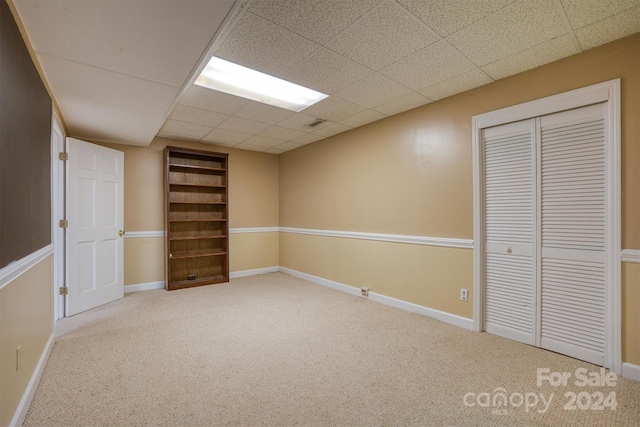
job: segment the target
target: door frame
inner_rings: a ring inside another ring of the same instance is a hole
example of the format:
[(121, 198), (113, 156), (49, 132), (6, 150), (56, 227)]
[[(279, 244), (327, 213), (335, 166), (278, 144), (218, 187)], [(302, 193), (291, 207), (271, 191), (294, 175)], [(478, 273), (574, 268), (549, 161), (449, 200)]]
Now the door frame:
[(474, 292), (474, 331), (483, 332), (484, 306), (484, 216), (483, 212), (484, 200), (484, 185), (483, 181), (484, 169), (481, 146), (483, 129), (490, 127), (573, 109), (602, 102), (607, 102), (606, 113), (609, 125), (605, 130), (609, 143), (605, 148), (605, 161), (608, 172), (607, 179), (607, 214), (605, 232), (607, 236), (606, 260), (607, 282), (605, 310), (609, 326), (605, 329), (605, 366), (617, 374), (621, 374), (622, 361), (621, 356), (621, 161), (621, 129), (620, 78), (575, 90), (474, 116), (472, 120), (473, 188), (474, 246), (473, 288)]
[(66, 136), (54, 107), (52, 115), (51, 146), (51, 195), (52, 199), (51, 208), (51, 214), (52, 222), (51, 226), (52, 234), (52, 242), (54, 246), (53, 259), (53, 285), (54, 319), (53, 317), (54, 326), (57, 321), (65, 316), (65, 297), (60, 294), (60, 288), (65, 286), (65, 229), (59, 227), (59, 221), (65, 218), (65, 188), (64, 184), (65, 168), (64, 161), (60, 160), (59, 153), (64, 153)]

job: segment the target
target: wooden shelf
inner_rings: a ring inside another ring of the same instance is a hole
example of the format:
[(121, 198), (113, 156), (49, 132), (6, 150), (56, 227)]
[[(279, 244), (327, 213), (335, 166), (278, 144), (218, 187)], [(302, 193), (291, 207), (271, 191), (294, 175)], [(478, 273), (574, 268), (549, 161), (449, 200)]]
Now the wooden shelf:
[(212, 239), (216, 239), (227, 238), (227, 236), (225, 235), (202, 235), (200, 236), (170, 237), (169, 241), (176, 241), (195, 240)]
[(226, 255), (227, 253), (226, 252), (216, 251), (207, 251), (203, 252), (194, 252), (183, 254), (170, 254), (170, 259), (173, 260), (177, 259), (194, 258), (204, 257), (219, 256)]
[(169, 220), (168, 222), (173, 223), (186, 222), (184, 223), (199, 222), (225, 222), (228, 220), (224, 219), (175, 219), (173, 220)]
[(193, 280), (189, 280), (175, 281), (169, 282), (169, 288), (172, 289), (191, 287), (211, 284), (228, 282), (228, 278), (221, 275), (216, 276), (204, 277)]
[(169, 166), (171, 168), (176, 168), (187, 169), (195, 172), (200, 171), (226, 172), (227, 169), (223, 168), (212, 167), (208, 167), (189, 165), (170, 163)]
[[(225, 282), (229, 281), (228, 230), (228, 169), (228, 155), (220, 153), (174, 147), (165, 147), (165, 228), (166, 232), (165, 269), (165, 283), (168, 290)], [(186, 280), (194, 276), (195, 280)]]
[(228, 186), (224, 185), (205, 184), (189, 183), (184, 183), (170, 182), (171, 187), (172, 186), (191, 187), (216, 188), (225, 188)]
[(205, 205), (225, 205), (228, 203), (226, 202), (211, 202), (191, 201), (179, 201), (181, 202), (175, 201), (169, 201), (170, 204), (183, 204), (198, 205), (196, 204)]

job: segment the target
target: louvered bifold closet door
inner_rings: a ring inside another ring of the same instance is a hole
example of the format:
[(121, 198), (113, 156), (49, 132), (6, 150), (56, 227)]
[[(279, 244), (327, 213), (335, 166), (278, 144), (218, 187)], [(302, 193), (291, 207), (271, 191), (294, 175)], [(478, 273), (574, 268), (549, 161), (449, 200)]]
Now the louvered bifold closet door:
[(533, 243), (534, 231), (534, 168), (533, 119), (484, 129), (483, 139), (485, 240), (484, 287), (484, 329), (488, 332), (529, 344), (535, 344), (534, 327), (534, 301), (535, 269)]
[(574, 110), (541, 117), (541, 236), (542, 240), (541, 281), (541, 347), (555, 351), (600, 365), (604, 365), (605, 333), (605, 249), (606, 245), (605, 222), (606, 192), (604, 103)]

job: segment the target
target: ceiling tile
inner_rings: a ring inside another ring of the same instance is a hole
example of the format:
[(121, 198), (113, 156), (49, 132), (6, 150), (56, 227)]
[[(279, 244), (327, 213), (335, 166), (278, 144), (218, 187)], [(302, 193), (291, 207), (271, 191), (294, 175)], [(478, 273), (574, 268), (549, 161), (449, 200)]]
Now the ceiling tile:
[(273, 154), (281, 154), (286, 151), (284, 150), (280, 150), (276, 148), (272, 148), (265, 151), (266, 153)]
[(617, 0), (613, 1), (595, 0), (561, 0), (565, 12), (573, 28), (576, 29), (595, 23), (618, 13), (636, 6), (640, 6), (640, 0)]
[(242, 143), (245, 145), (249, 145), (259, 147), (268, 148), (272, 148), (277, 146), (283, 143), (283, 141), (275, 139), (262, 136), (254, 135)]
[(313, 128), (306, 126), (310, 123), (314, 121), (316, 117), (301, 113), (295, 113), (295, 114), (280, 122), (277, 124), (280, 126), (296, 130), (303, 132), (312, 132)]
[(201, 140), (200, 143), (202, 143), (213, 146), (228, 147), (233, 147), (237, 146), (237, 143), (230, 143), (218, 141), (209, 141)]
[(280, 150), (287, 151), (295, 149), (301, 147), (302, 145), (291, 142), (286, 142), (282, 144), (277, 146), (275, 149)]
[(166, 1), (154, 2), (152, 7), (146, 1), (80, 1), (68, 0), (46, 1), (31, 1), (17, 0), (16, 4), (23, 22), (28, 30), (30, 40), (37, 52), (146, 80), (181, 88), (189, 78), (194, 66), (206, 49), (216, 31), (233, 5), (234, 0), (180, 2)]
[(373, 70), (379, 70), (415, 52), (439, 39), (437, 35), (395, 2), (385, 2), (380, 6), (375, 8), (367, 15), (355, 23), (325, 46)]
[(201, 138), (210, 132), (213, 128), (190, 123), (173, 120), (167, 120), (162, 127), (161, 131)]
[(179, 102), (179, 104), (224, 114), (231, 114), (241, 107), (245, 102), (242, 98), (194, 85), (193, 85), (185, 94)]
[(342, 121), (340, 123), (354, 128), (382, 119), (387, 116), (379, 112), (372, 110), (367, 110), (363, 112)]
[(442, 0), (436, 1), (414, 0), (396, 0), (403, 6), (441, 36), (445, 37), (497, 11), (507, 5), (507, 0), (485, 0), (481, 1), (469, 0), (465, 1), (455, 0)]
[(313, 116), (316, 118), (337, 122), (345, 119), (366, 110), (366, 108), (334, 96), (331, 96), (303, 110), (305, 114)]
[(305, 58), (318, 49), (318, 45), (258, 16), (251, 13), (244, 13), (239, 16), (233, 28), (217, 50), (214, 55), (227, 60), (277, 77), (292, 66)]
[(600, 45), (635, 33), (640, 31), (640, 6), (627, 10), (611, 17), (574, 31), (583, 49), (589, 49)]
[(312, 134), (306, 134), (304, 135), (299, 137), (292, 141), (294, 142), (303, 145), (309, 144), (323, 139), (325, 138), (324, 136)]
[(392, 80), (386, 77), (376, 73), (334, 94), (341, 98), (360, 105), (370, 108), (396, 98), (409, 94), (411, 90)]
[(221, 123), (227, 116), (223, 114), (213, 112), (206, 110), (190, 107), (185, 105), (177, 104), (167, 119), (170, 119), (212, 127), (215, 127)]
[(287, 80), (324, 93), (331, 94), (369, 75), (373, 72), (367, 68), (343, 56), (324, 48), (321, 48), (306, 59), (292, 68), (283, 75)]
[(51, 88), (54, 96), (64, 114), (65, 120), (71, 135), (76, 138), (118, 142), (127, 144), (148, 145), (157, 133), (170, 105), (178, 95), (179, 90), (172, 87), (124, 75), (46, 55), (37, 55)]
[(409, 57), (402, 60), (381, 71), (381, 73), (394, 80), (416, 91), (451, 78), (475, 68), (473, 64), (459, 52), (446, 42), (441, 41), (422, 50)]
[(261, 147), (243, 144), (238, 144), (240, 145), (237, 145), (233, 148), (247, 150), (252, 151), (265, 152), (266, 150), (266, 148), (265, 147)]
[(337, 35), (382, 0), (362, 0), (356, 1), (334, 0), (324, 0), (320, 3), (316, 0), (257, 0), (252, 3), (250, 10), (251, 12), (292, 31), (301, 36), (320, 44), (324, 44)]
[(259, 133), (260, 136), (264, 136), (285, 141), (289, 141), (294, 139), (305, 134), (306, 133), (295, 130), (283, 127), (277, 126), (273, 126)]
[(373, 109), (387, 115), (394, 115), (405, 111), (410, 110), (429, 103), (433, 101), (417, 93), (413, 92), (413, 93), (383, 104), (377, 106)]
[(197, 142), (201, 139), (197, 137), (190, 137), (192, 136), (178, 134), (164, 131), (161, 130), (157, 135), (159, 137), (175, 140), (187, 141), (192, 142)]
[(269, 124), (264, 123), (233, 116), (229, 116), (225, 121), (218, 126), (221, 129), (229, 130), (244, 133), (251, 134), (255, 134), (260, 132), (268, 128)]
[(525, 50), (484, 66), (482, 68), (490, 77), (496, 80), (551, 62), (578, 52), (570, 35), (566, 35)]
[(252, 120), (255, 120), (271, 124), (275, 124), (295, 114), (293, 111), (288, 110), (254, 101), (246, 101), (243, 106), (234, 113), (234, 116), (240, 117)]
[(555, 0), (537, 0), (535, 1), (522, 1), (515, 3), (476, 23), (463, 29), (447, 38), (450, 43), (478, 66), (482, 66), (565, 34), (566, 26), (556, 7)]
[(430, 99), (437, 100), (481, 86), (492, 82), (493, 80), (486, 75), (481, 69), (476, 69), (426, 88), (419, 92)]
[(338, 123), (332, 123), (326, 126), (321, 129), (317, 129), (314, 133), (325, 137), (333, 136), (333, 135), (350, 130), (351, 127)]
[(244, 141), (248, 139), (252, 135), (243, 133), (227, 130), (217, 128), (214, 129), (208, 134), (203, 138), (203, 141), (210, 142), (219, 142), (234, 143), (236, 144)]

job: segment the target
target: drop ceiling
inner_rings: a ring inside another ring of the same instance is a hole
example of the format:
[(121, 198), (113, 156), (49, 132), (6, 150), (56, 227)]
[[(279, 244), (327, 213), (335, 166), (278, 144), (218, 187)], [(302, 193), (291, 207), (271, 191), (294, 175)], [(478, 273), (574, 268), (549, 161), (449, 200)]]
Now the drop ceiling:
[[(72, 136), (80, 138), (146, 145), (156, 136), (278, 154), (580, 52), (640, 31), (640, 0), (361, 0), (131, 1), (127, 2), (62, 0), (58, 1), (13, 0)], [(194, 80), (212, 55), (331, 95), (326, 99), (297, 113), (192, 85)], [(316, 119), (327, 120), (314, 128), (307, 125)]]

